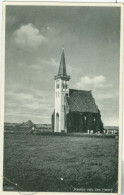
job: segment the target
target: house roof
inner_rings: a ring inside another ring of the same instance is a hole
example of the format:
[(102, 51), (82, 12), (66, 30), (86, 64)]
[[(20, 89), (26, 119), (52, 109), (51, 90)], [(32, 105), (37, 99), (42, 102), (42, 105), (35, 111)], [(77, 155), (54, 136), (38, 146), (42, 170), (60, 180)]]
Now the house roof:
[(20, 125), (18, 125), (22, 128), (29, 128), (33, 126), (35, 126), (35, 125), (32, 121), (28, 120), (27, 122), (24, 122)]
[(66, 97), (67, 102), (69, 106), (69, 110), (73, 112), (84, 112), (99, 113), (99, 111), (97, 105), (96, 106), (95, 101), (92, 95), (91, 91), (80, 90), (70, 89), (69, 90), (69, 97)]

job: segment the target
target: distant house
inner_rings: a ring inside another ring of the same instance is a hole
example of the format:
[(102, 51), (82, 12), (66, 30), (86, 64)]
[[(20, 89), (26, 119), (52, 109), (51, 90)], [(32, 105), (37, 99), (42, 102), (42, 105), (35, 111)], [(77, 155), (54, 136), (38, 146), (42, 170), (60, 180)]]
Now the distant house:
[(33, 127), (37, 127), (36, 126), (31, 120), (26, 121), (28, 122), (24, 122), (16, 127), (17, 130), (25, 131), (29, 130)]
[(109, 134), (119, 134), (119, 127), (117, 126), (104, 126), (104, 133)]
[(18, 123), (6, 123), (5, 121), (4, 126), (4, 131), (7, 132), (11, 132), (11, 133), (15, 131), (18, 132), (23, 132), (36, 131), (43, 132), (41, 131), (46, 132), (51, 132), (52, 130), (52, 125), (50, 124), (35, 124), (30, 120), (26, 121), (28, 122)]
[(39, 134), (43, 132), (52, 132), (52, 125), (50, 124), (37, 124), (34, 126), (32, 126), (31, 130), (30, 128), (30, 133), (35, 134)]
[(51, 130), (52, 129), (52, 125), (50, 124), (36, 124), (36, 128), (38, 129)]

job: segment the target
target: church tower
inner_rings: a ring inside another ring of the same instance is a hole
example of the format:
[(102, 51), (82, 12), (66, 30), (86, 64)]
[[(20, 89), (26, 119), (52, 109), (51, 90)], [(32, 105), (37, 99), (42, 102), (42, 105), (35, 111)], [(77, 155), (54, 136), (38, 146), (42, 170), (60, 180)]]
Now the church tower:
[(64, 48), (61, 55), (60, 65), (59, 68), (58, 75), (54, 77), (55, 81), (55, 113), (54, 118), (55, 116), (54, 125), (54, 132), (61, 132), (65, 131), (65, 127), (63, 126), (65, 126), (64, 117), (64, 100), (65, 96), (68, 96), (69, 94), (69, 90), (68, 81), (70, 80), (70, 76), (68, 74), (67, 76), (66, 67), (65, 57)]

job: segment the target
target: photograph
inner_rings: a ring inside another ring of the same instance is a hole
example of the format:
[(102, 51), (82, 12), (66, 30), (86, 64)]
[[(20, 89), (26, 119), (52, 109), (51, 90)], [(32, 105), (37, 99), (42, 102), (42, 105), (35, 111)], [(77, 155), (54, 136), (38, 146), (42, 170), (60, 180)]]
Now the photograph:
[(121, 194), (121, 183), (122, 117), (122, 29), (123, 19), (122, 17), (123, 7), (121, 3), (105, 3), (90, 3), (30, 2), (3, 2), (3, 38), (2, 40), (3, 52), (2, 70), (3, 104), (3, 140), (1, 143), (3, 149), (2, 184), (2, 193), (11, 192), (30, 192), (34, 193), (43, 192), (81, 193), (106, 194), (112, 193), (117, 194)]

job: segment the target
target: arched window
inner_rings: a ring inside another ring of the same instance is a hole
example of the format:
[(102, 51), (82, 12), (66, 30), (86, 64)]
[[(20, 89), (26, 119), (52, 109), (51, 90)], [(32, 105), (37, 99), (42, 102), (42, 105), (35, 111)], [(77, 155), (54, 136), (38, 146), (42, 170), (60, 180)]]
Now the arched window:
[(57, 111), (56, 116), (59, 117), (59, 113)]
[(85, 115), (84, 117), (85, 121), (87, 118)]
[(56, 116), (56, 131), (59, 131), (59, 113), (57, 111)]
[(94, 119), (94, 123), (96, 121), (95, 117)]

